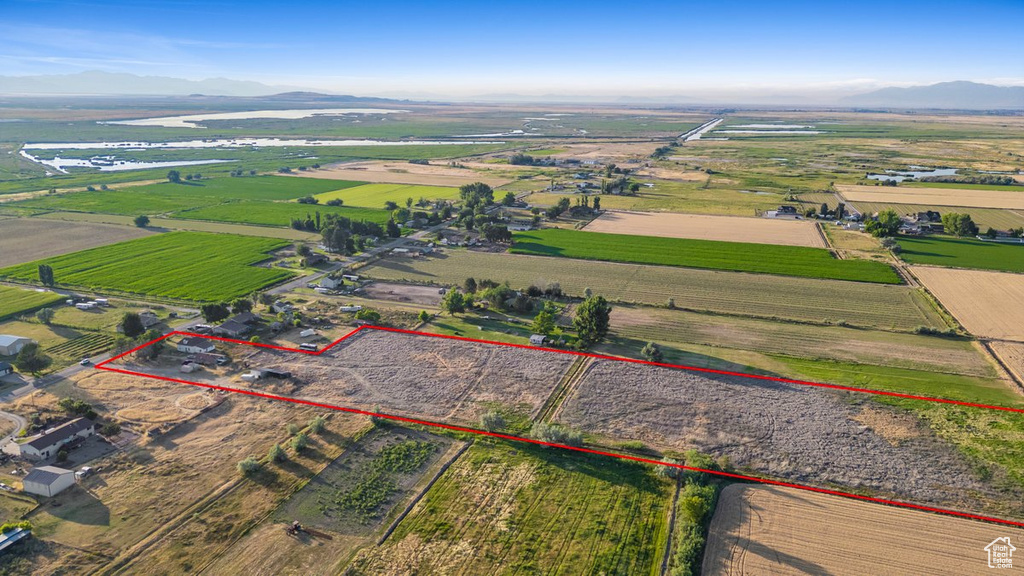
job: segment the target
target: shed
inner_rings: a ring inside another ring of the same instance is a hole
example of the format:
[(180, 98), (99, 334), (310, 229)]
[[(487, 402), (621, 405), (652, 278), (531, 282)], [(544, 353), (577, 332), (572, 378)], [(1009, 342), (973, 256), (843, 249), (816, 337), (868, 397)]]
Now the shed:
[(12, 365), (8, 362), (0, 362), (0, 377), (2, 377), (13, 373), (14, 369)]
[(530, 344), (532, 345), (539, 346), (545, 344), (546, 336), (538, 334), (534, 334), (530, 336)]
[(199, 337), (184, 337), (177, 345), (178, 351), (186, 353), (210, 353), (215, 350), (215, 346), (214, 342), (208, 339)]
[(32, 469), (23, 479), (23, 491), (42, 496), (51, 497), (76, 484), (74, 471), (53, 466), (40, 466)]
[(213, 329), (215, 333), (237, 338), (246, 334), (251, 330), (250, 326), (242, 322), (236, 320), (231, 318)]
[(142, 323), (143, 327), (147, 329), (160, 323), (159, 317), (153, 312), (147, 310), (139, 313), (139, 316)]
[(17, 355), (27, 345), (33, 342), (31, 339), (14, 335), (8, 335), (0, 335), (0, 355), (11, 356)]

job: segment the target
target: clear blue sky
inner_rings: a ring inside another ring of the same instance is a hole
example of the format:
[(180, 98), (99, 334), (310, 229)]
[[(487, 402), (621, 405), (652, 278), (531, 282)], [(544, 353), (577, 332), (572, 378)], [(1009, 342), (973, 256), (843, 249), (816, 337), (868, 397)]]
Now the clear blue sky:
[(735, 88), (822, 89), (963, 79), (1024, 85), (1024, 0), (784, 2), (759, 1), (571, 2), (522, 0), (518, 2), (413, 2), (394, 0), (384, 2), (137, 0), (0, 0), (0, 76), (103, 70), (198, 79), (219, 76), (356, 93), (395, 93), (478, 94), (492, 92), (577, 93), (589, 91), (682, 93)]

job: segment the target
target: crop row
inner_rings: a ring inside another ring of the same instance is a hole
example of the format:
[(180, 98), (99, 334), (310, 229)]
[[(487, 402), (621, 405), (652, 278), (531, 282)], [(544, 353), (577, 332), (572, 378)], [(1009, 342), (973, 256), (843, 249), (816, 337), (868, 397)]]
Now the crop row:
[(0, 320), (26, 312), (29, 312), (60, 300), (61, 295), (50, 292), (40, 292), (4, 286), (0, 286)]
[(85, 334), (76, 338), (66, 341), (46, 350), (50, 353), (61, 356), (72, 358), (84, 357), (93, 355), (108, 350), (113, 344), (113, 339), (110, 335), (94, 333), (92, 334)]

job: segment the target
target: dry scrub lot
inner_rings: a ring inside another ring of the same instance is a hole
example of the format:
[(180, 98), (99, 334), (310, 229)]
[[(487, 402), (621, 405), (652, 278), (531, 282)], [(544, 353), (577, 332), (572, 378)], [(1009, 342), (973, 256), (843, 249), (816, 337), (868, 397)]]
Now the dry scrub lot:
[(911, 271), (956, 319), (971, 333), (981, 337), (1024, 341), (1024, 275), (1019, 274), (922, 266), (912, 266)]
[(814, 222), (688, 214), (607, 211), (588, 225), (585, 231), (679, 238), (826, 248), (825, 244)]
[(730, 485), (723, 490), (710, 526), (702, 573), (729, 576), (760, 574), (786, 575), (827, 574), (837, 576), (871, 574), (913, 575), (924, 574), (980, 574), (988, 570), (985, 546), (997, 538), (1009, 536), (1019, 549), (1024, 539), (1022, 530), (923, 512), (890, 507), (779, 487), (743, 485)]
[(960, 206), (986, 208), (1024, 209), (1024, 193), (969, 189), (939, 188), (908, 188), (854, 185), (837, 185), (836, 187), (847, 200), (854, 202), (865, 202), (911, 204), (938, 206)]
[(953, 448), (934, 438), (915, 418), (867, 402), (863, 395), (845, 398), (835, 392), (815, 387), (608, 361), (596, 361), (588, 367), (555, 419), (603, 438), (639, 441), (658, 448), (680, 451), (693, 448), (716, 457), (725, 456), (740, 469), (802, 483), (866, 489), (912, 501), (963, 505), (978, 510), (983, 506), (974, 500), (974, 491), (986, 492), (965, 460)]
[(358, 162), (341, 164), (317, 170), (299, 173), (295, 177), (308, 177), (325, 179), (359, 181), (374, 183), (389, 183), (440, 186), (459, 186), (476, 182), (483, 182), (496, 187), (511, 181), (506, 177), (480, 173), (475, 171), (441, 165), (431, 165), (413, 164), (406, 162)]
[(141, 237), (153, 233), (142, 229), (133, 227), (88, 223), (62, 222), (58, 227), (60, 233), (56, 233), (53, 223), (24, 218), (0, 220), (0, 267), (4, 267)]
[(439, 305), (443, 297), (439, 292), (438, 288), (431, 286), (414, 285), (393, 283), (374, 282), (363, 287), (363, 293), (367, 298), (419, 304), (428, 307), (435, 307)]

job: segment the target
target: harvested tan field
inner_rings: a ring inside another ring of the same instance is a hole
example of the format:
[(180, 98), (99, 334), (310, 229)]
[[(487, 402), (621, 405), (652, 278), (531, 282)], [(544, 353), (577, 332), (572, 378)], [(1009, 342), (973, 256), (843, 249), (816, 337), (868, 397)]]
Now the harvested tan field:
[(1019, 381), (1024, 381), (1024, 344), (1020, 344), (1007, 342), (992, 341), (989, 345), (998, 358), (1004, 363)]
[(645, 168), (641, 168), (636, 172), (636, 176), (672, 180), (704, 182), (710, 177), (707, 173), (693, 170), (676, 169), (659, 166), (652, 166)]
[(59, 227), (60, 233), (59, 241), (55, 241), (53, 227), (44, 225), (38, 221), (25, 218), (5, 219), (0, 226), (0, 268), (30, 261), (123, 241), (148, 235), (154, 233), (140, 228), (92, 223), (61, 223)]
[(771, 244), (825, 248), (825, 244), (814, 222), (806, 221), (776, 220), (769, 219), (689, 214), (613, 211), (607, 211), (584, 228), (588, 231), (621, 234), (630, 234), (676, 238)]
[(922, 266), (911, 266), (911, 271), (940, 302), (968, 331), (977, 336), (991, 338), (1024, 341), (1024, 275), (1010, 273)]
[(208, 391), (198, 392), (193, 388), (174, 383), (151, 380), (140, 386), (138, 377), (107, 372), (94, 371), (90, 370), (82, 373), (73, 380), (74, 386), (92, 402), (101, 404), (120, 419), (136, 424), (147, 425), (155, 425), (181, 422), (192, 418), (216, 401), (213, 393)]
[(988, 571), (985, 546), (997, 538), (1009, 536), (1018, 548), (1024, 540), (1024, 532), (1018, 529), (863, 502), (788, 488), (737, 484), (728, 486), (722, 491), (710, 527), (703, 565), (703, 574), (730, 575), (769, 574), (780, 575), (829, 574), (834, 576), (870, 574), (980, 574)]
[(373, 162), (342, 163), (317, 170), (305, 171), (292, 176), (298, 177), (308, 177), (326, 179), (361, 181), (375, 183), (391, 183), (445, 186), (459, 186), (476, 182), (483, 182), (494, 187), (507, 183), (512, 179), (506, 177), (481, 173), (476, 171), (440, 165), (424, 165), (405, 162)]
[(985, 208), (1024, 209), (1024, 190), (1019, 192), (969, 189), (939, 188), (908, 188), (856, 185), (836, 185), (836, 187), (848, 201), (928, 205), (935, 206), (960, 206)]

